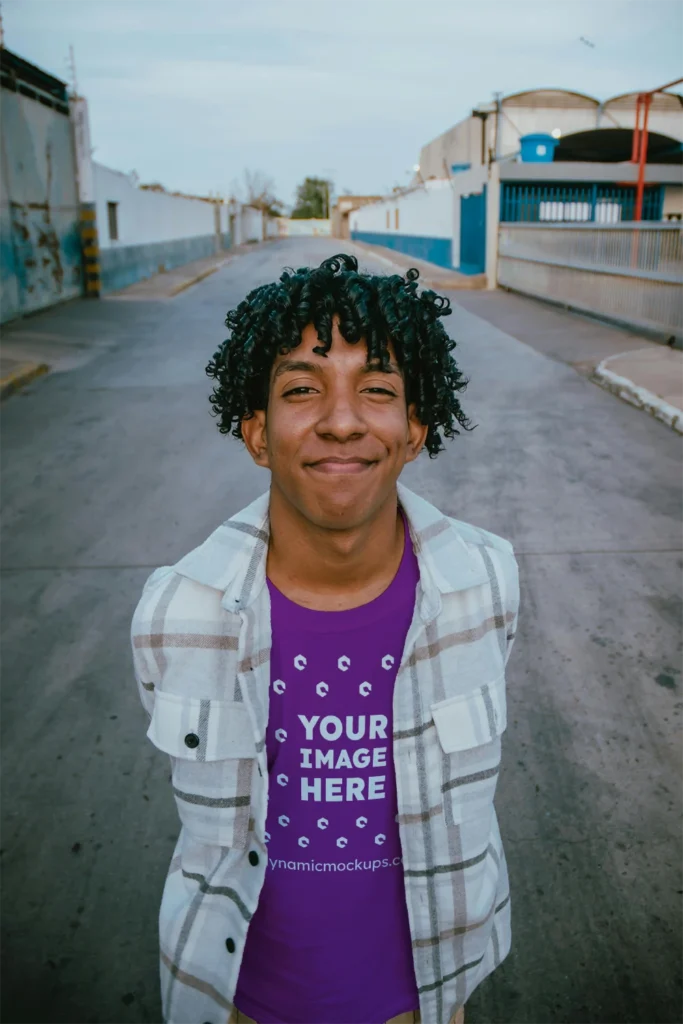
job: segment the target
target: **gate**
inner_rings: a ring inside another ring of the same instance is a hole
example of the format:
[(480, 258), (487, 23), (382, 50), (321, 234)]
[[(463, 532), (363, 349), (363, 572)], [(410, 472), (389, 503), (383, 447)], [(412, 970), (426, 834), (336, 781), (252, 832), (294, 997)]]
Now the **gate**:
[(0, 242), (1, 297), (0, 318), (4, 321), (82, 294), (83, 274), (75, 158), (67, 94), (64, 83), (4, 49), (2, 55), (0, 86), (1, 141)]
[(470, 274), (484, 273), (486, 265), (486, 186), (483, 186), (483, 191), (479, 194), (460, 197), (460, 264), (459, 269), (461, 273)]

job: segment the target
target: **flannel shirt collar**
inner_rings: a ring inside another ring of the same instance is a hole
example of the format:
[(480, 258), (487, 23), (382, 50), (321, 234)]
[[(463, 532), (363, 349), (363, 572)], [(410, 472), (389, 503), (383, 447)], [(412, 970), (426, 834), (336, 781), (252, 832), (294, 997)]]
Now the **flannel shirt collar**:
[[(191, 580), (224, 592), (222, 607), (231, 612), (241, 612), (256, 599), (265, 583), (266, 563), (269, 533), (269, 492), (266, 492), (244, 509), (218, 527), (205, 542), (182, 558), (174, 567), (175, 572)], [(411, 536), (419, 563), (421, 588), (420, 615), (426, 621), (433, 619), (441, 609), (440, 595), (466, 589), (486, 582), (488, 577), (481, 561), (459, 532), (457, 522), (446, 516), (428, 502), (400, 483), (397, 487), (399, 501), (407, 517)]]

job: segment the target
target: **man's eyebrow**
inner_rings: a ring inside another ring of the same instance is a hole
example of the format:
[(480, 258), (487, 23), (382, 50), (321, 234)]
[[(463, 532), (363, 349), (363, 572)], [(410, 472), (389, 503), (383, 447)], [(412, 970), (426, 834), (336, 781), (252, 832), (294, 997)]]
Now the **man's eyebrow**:
[[(321, 368), (319, 364), (298, 360), (284, 359), (276, 368), (274, 372), (273, 380), (288, 372), (306, 372), (317, 373)], [(362, 374), (368, 374), (377, 372), (391, 374), (401, 375), (401, 371), (398, 365), (392, 362), (387, 363), (386, 368), (382, 368), (380, 364), (376, 360), (372, 362), (364, 364), (361, 370)]]
[(388, 362), (384, 368), (378, 361), (375, 360), (370, 363), (365, 364), (361, 372), (367, 374), (378, 372), (389, 374), (394, 374), (401, 375), (400, 367), (395, 362)]
[(306, 361), (284, 360), (276, 367), (274, 374), (274, 380), (283, 374), (290, 371), (309, 372), (317, 373), (318, 367), (314, 364)]

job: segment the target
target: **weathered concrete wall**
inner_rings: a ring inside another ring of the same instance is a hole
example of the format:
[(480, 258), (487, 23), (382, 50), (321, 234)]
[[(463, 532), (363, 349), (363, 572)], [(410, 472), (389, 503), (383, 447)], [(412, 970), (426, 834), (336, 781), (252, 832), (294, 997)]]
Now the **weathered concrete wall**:
[(427, 181), (422, 187), (369, 204), (350, 213), (349, 218), (352, 239), (371, 244), (381, 245), (450, 269), (453, 265), (453, 214), (454, 194), (450, 182), (446, 180)]
[[(14, 215), (9, 194), (8, 183), (4, 170), (6, 164), (5, 155), (5, 137), (2, 133), (2, 174), (0, 174), (0, 252), (1, 296), (0, 319), (4, 321), (16, 315), (21, 309), (20, 286), (21, 273), (13, 233), (13, 223)], [(0, 91), (0, 97), (4, 97), (4, 93)], [(0, 113), (4, 104), (0, 103)]]
[(82, 294), (82, 266), (76, 174), (71, 125), (68, 115), (19, 93), (2, 88), (0, 92), (1, 171), (0, 198), (0, 318), (2, 322)]
[[(127, 247), (209, 235), (215, 231), (214, 204), (206, 200), (173, 195), (139, 188), (131, 175), (104, 166), (94, 162), (95, 197), (100, 249)], [(109, 230), (108, 203), (115, 203), (117, 208), (118, 239), (111, 238)]]
[(162, 270), (168, 271), (193, 261), (216, 253), (216, 236), (212, 234), (203, 236), (130, 246), (112, 247), (100, 250), (100, 258), (101, 290), (104, 294), (124, 288), (153, 275)]
[(242, 244), (262, 241), (264, 237), (264, 218), (261, 210), (246, 205), (240, 207), (236, 219), (236, 225), (237, 229), (235, 241), (236, 244)]
[(316, 237), (318, 236), (327, 237), (331, 235), (331, 219), (294, 219), (282, 217), (277, 219), (279, 237)]
[[(161, 269), (169, 270), (229, 247), (231, 243), (228, 206), (223, 204), (139, 188), (133, 176), (93, 162), (93, 171), (99, 242), (100, 281), (102, 294), (121, 289), (156, 273)], [(116, 238), (112, 234), (108, 204), (115, 204)]]

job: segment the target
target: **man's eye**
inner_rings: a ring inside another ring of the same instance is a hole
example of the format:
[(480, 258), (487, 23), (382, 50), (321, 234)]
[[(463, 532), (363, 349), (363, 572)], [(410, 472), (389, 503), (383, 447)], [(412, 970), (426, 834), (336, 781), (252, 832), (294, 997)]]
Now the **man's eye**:
[(392, 397), (397, 397), (393, 391), (379, 387), (373, 387), (371, 388), (364, 389), (366, 392), (382, 394), (388, 395)]
[(313, 390), (311, 387), (305, 386), (298, 386), (287, 391), (283, 393), (283, 397), (287, 397), (293, 395), (309, 392)]

